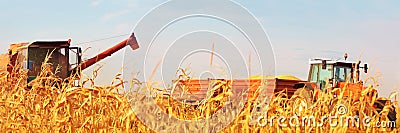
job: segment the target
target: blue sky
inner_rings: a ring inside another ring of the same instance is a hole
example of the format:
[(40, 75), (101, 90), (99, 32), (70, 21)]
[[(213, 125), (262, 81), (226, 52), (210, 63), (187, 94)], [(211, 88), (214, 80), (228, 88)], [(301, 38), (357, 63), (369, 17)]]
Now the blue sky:
[[(389, 95), (393, 88), (399, 88), (400, 72), (396, 69), (400, 67), (400, 56), (397, 55), (400, 44), (400, 1), (372, 1), (367, 0), (351, 1), (314, 1), (310, 0), (300, 1), (240, 0), (236, 1), (250, 11), (261, 23), (271, 40), (276, 59), (276, 74), (292, 74), (303, 79), (307, 78), (308, 64), (308, 59), (314, 57), (341, 58), (344, 52), (350, 53), (350, 60), (356, 60), (360, 55), (362, 61), (368, 62), (371, 67), (370, 76), (376, 75), (381, 85), (377, 90), (384, 96)], [(48, 40), (64, 40), (71, 38), (73, 44), (78, 44), (88, 51), (83, 55), (88, 58), (104, 49), (124, 39), (123, 37), (87, 44), (78, 43), (129, 33), (143, 16), (153, 8), (165, 1), (158, 0), (120, 0), (116, 1), (96, 0), (83, 0), (57, 1), (43, 0), (39, 1), (5, 0), (0, 2), (1, 16), (0, 27), (0, 53), (6, 53), (9, 44), (23, 41)], [(122, 51), (100, 63), (104, 67), (99, 78), (99, 84), (108, 84), (112, 76), (119, 72), (121, 67), (114, 64), (122, 64)], [(221, 7), (222, 10), (230, 7)]]

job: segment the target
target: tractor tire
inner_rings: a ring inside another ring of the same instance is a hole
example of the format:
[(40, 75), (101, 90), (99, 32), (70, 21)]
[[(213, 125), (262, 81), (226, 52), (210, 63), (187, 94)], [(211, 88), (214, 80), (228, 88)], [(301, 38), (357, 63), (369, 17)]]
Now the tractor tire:
[[(386, 102), (391, 102), (388, 100), (377, 100), (376, 102), (375, 100), (374, 106), (375, 106), (378, 113), (380, 113), (384, 108), (386, 104)], [(387, 116), (390, 121), (396, 121), (397, 118), (396, 117), (397, 113), (396, 115), (396, 110), (394, 105), (393, 104), (389, 111)]]
[(397, 120), (396, 115), (397, 115), (396, 112), (394, 105), (390, 111), (389, 110), (388, 116), (387, 116), (390, 121), (396, 121)]
[(298, 96), (304, 98), (305, 102), (306, 100), (307, 105), (312, 105), (314, 100), (313, 93), (314, 92), (310, 89), (306, 88), (301, 88), (297, 89), (294, 93), (292, 97), (296, 97)]

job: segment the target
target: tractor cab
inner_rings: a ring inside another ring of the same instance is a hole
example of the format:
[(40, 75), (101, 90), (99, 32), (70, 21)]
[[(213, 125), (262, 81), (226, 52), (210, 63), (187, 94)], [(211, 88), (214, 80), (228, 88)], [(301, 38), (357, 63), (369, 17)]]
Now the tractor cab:
[(361, 83), (359, 80), (359, 68), (363, 68), (365, 73), (367, 73), (367, 68), (368, 70), (367, 64), (364, 64), (364, 67), (360, 67), (360, 61), (356, 62), (349, 61), (345, 60), (341, 60), (321, 59), (311, 59), (310, 62), (310, 69), (308, 78), (308, 82), (314, 83), (321, 91), (325, 88), (341, 88), (346, 82), (352, 84), (357, 84)]

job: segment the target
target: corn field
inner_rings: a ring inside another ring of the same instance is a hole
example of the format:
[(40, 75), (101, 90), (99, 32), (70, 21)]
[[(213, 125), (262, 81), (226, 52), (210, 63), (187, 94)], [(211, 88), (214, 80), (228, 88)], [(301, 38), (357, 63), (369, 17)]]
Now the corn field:
[[(155, 124), (156, 118), (148, 116), (149, 122), (154, 124), (152, 129), (138, 118), (136, 112), (147, 112), (154, 113), (165, 112), (171, 117), (186, 120), (194, 120), (207, 119), (229, 102), (229, 97), (231, 93), (231, 86), (226, 82), (220, 81), (218, 86), (211, 88), (207, 100), (199, 101), (197, 105), (187, 104), (159, 94), (150, 99), (156, 102), (159, 108), (132, 107), (131, 102), (150, 98), (135, 94), (140, 92), (125, 93), (120, 91), (124, 86), (121, 75), (116, 75), (115, 80), (108, 86), (94, 86), (97, 71), (93, 71), (91, 78), (81, 79), (79, 84), (86, 87), (76, 87), (73, 82), (73, 78), (61, 80), (56, 77), (46, 67), (42, 67), (42, 73), (27, 88), (25, 72), (18, 70), (11, 73), (4, 71), (0, 78), (0, 132), (7, 132), (154, 132), (158, 131), (169, 132), (297, 132), (399, 132), (400, 121), (398, 119), (394, 128), (356, 126), (330, 126), (328, 121), (323, 122), (321, 126), (281, 126), (275, 123), (267, 123), (274, 117), (284, 116), (288, 118), (294, 116), (301, 118), (307, 116), (313, 116), (317, 119), (334, 115), (341, 113), (335, 108), (337, 104), (345, 105), (349, 111), (342, 116), (352, 116), (357, 115), (361, 117), (370, 116), (372, 125), (380, 121), (388, 121), (387, 115), (391, 109), (400, 110), (398, 101), (394, 101), (391, 105), (385, 105), (384, 109), (378, 113), (373, 108), (374, 99), (362, 98), (367, 94), (363, 92), (358, 102), (339, 96), (335, 97), (332, 93), (320, 93), (318, 99), (310, 103), (300, 96), (295, 96), (289, 99), (285, 97), (285, 93), (281, 92), (267, 100), (254, 97), (240, 101), (244, 108), (240, 110), (234, 119), (228, 119), (224, 116), (219, 116), (217, 123), (197, 124), (185, 125), (179, 122), (173, 123)], [(157, 88), (149, 88), (138, 81), (131, 84), (137, 84), (139, 89), (152, 91)], [(221, 126), (221, 131), (210, 130), (209, 126)], [(252, 118), (256, 115), (261, 116), (265, 113), (269, 114), (262, 119)], [(219, 122), (230, 122), (226, 127)], [(219, 94), (215, 95), (211, 93), (219, 89)], [(260, 123), (267, 122), (264, 126)], [(366, 89), (372, 89), (371, 85)], [(400, 118), (398, 112), (396, 117)], [(393, 94), (392, 97), (398, 94)]]

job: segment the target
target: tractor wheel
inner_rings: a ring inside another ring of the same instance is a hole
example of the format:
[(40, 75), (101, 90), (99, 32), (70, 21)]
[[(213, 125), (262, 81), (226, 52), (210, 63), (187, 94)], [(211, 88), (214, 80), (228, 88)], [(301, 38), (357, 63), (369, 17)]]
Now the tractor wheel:
[[(388, 100), (377, 100), (376, 102), (375, 100), (374, 106), (377, 108), (375, 108), (379, 114), (382, 110), (383, 110), (386, 105), (387, 102), (391, 102)], [(387, 116), (390, 121), (396, 121), (396, 110), (394, 105), (393, 104), (391, 108), (390, 108)]]
[(396, 117), (397, 114), (396, 113), (395, 107), (393, 105), (391, 110), (390, 108), (390, 110), (388, 114), (388, 119), (391, 121), (396, 121), (397, 118)]
[(390, 121), (395, 123), (394, 127), (390, 127), (393, 129), (397, 127), (398, 127), (396, 123), (398, 123), (398, 120), (396, 120), (400, 118), (396, 118), (397, 114), (396, 111), (395, 106), (392, 106), (392, 107), (389, 112), (387, 118), (388, 116), (388, 118)]
[(313, 93), (314, 92), (310, 89), (306, 88), (300, 88), (298, 89), (294, 92), (294, 93), (292, 97), (302, 97), (306, 102), (308, 106), (312, 105), (314, 100)]

